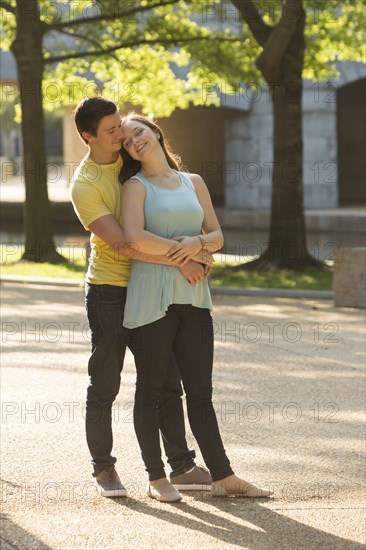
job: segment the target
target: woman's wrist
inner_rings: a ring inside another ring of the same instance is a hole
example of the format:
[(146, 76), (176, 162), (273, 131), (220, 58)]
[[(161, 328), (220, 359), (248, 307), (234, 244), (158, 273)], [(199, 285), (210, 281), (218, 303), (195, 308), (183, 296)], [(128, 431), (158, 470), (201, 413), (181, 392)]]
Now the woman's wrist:
[(203, 236), (204, 235), (197, 235), (198, 240), (199, 239), (201, 246), (202, 250), (207, 244), (207, 243)]

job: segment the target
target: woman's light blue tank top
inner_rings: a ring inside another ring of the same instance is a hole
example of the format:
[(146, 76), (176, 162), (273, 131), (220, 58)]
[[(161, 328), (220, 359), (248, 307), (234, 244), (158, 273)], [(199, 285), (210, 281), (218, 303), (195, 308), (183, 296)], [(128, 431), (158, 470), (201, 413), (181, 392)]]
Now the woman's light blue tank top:
[[(212, 302), (207, 279), (192, 286), (176, 267), (134, 261), (132, 265), (131, 276), (128, 286), (124, 320), (124, 326), (131, 329), (150, 323), (164, 317), (168, 308), (172, 304), (190, 304), (196, 307), (212, 309)], [(132, 178), (139, 180), (144, 185), (146, 192), (144, 209), (145, 221), (145, 230), (165, 238), (172, 238), (183, 235), (188, 236), (200, 235), (204, 216), (203, 210), (198, 200), (193, 184), (188, 175), (182, 172), (176, 172), (180, 177), (180, 185), (173, 189), (162, 189), (151, 183), (139, 173)]]

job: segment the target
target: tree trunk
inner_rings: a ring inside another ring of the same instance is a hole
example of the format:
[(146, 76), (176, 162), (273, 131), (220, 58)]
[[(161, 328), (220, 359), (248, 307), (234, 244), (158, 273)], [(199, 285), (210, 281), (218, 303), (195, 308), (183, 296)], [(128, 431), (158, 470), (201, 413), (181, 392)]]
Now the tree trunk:
[[(301, 8), (296, 27), (282, 58), (280, 66), (276, 67), (277, 76), (273, 82), (268, 77), (276, 63), (271, 58), (271, 50), (266, 59), (267, 66), (258, 65), (270, 88), (273, 106), (273, 131), (274, 153), (271, 214), (268, 247), (261, 257), (238, 268), (271, 270), (284, 269), (291, 269), (298, 270), (308, 266), (323, 267), (322, 263), (311, 257), (307, 251), (305, 219), (303, 200), (303, 147), (302, 124), (302, 75), (304, 59), (305, 41), (304, 37), (305, 13)], [(275, 45), (280, 46), (279, 42)], [(281, 40), (280, 36), (276, 37)]]
[(278, 267), (296, 268), (317, 264), (307, 253), (305, 218), (303, 200), (303, 148), (302, 125), (302, 81), (303, 59), (305, 46), (304, 39), (304, 27), (305, 17), (303, 13), (284, 57), (282, 65), (281, 78), (278, 83), (270, 83), (273, 105), (273, 121), (274, 159), (271, 214), (269, 244), (265, 255), (268, 261)]
[(24, 219), (25, 249), (22, 259), (37, 262), (57, 262), (65, 259), (57, 253), (53, 240), (47, 186), (47, 174), (45, 140), (45, 127), (42, 100), (43, 54), (42, 50), (43, 34), (42, 24), (39, 17), (38, 1), (34, 0), (17, 0), (16, 12), (17, 26), (17, 34), (11, 48), (16, 60), (21, 101), (22, 115), (22, 128), (24, 159), (21, 172), (25, 180), (26, 196), (24, 207)]

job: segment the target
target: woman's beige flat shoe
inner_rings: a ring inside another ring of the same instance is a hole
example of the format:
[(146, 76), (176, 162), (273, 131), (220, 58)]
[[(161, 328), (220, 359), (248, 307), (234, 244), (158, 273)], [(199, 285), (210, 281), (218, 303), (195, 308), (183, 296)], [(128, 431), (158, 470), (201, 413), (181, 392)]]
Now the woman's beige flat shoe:
[(182, 496), (178, 490), (174, 488), (172, 484), (166, 478), (162, 478), (152, 483), (149, 483), (147, 493), (150, 497), (162, 502), (176, 502), (181, 500)]
[(258, 485), (249, 482), (242, 484), (237, 483), (235, 488), (227, 488), (223, 481), (217, 481), (212, 483), (211, 492), (213, 496), (218, 497), (228, 497), (235, 496), (239, 497), (256, 498), (262, 498), (271, 496), (275, 492), (268, 488), (261, 487)]

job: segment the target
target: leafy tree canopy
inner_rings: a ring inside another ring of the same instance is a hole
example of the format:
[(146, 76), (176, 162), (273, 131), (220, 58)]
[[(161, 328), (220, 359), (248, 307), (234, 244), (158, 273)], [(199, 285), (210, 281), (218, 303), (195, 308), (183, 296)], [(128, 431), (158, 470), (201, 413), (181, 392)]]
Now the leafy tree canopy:
[[(155, 116), (167, 116), (177, 107), (186, 108), (190, 103), (203, 104), (206, 81), (234, 83), (234, 79), (244, 78), (245, 73), (242, 61), (240, 38), (231, 31), (213, 32), (200, 22), (202, 15), (202, 3), (197, 0), (183, 2), (178, 0), (81, 1), (64, 3), (40, 0), (38, 4), (44, 37), (44, 107), (51, 110), (60, 104), (75, 103), (83, 96), (95, 93), (94, 79), (103, 85), (103, 94), (121, 103), (141, 104), (145, 113), (153, 112)], [(15, 36), (15, 14), (7, 11), (6, 7), (14, 9), (15, 1), (7, 3), (1, 2), (4, 28), (3, 49), (9, 49)], [(218, 98), (210, 94), (209, 101), (218, 105)], [(26, 17), (33, 16), (27, 12)]]
[[(53, 110), (61, 104), (73, 104), (86, 95), (95, 94), (95, 78), (103, 87), (103, 94), (117, 101), (123, 107), (124, 103), (141, 104), (145, 113), (152, 113), (156, 116), (168, 116), (177, 107), (184, 109), (190, 104), (219, 104), (219, 94), (234, 92), (240, 81), (249, 85), (261, 83), (261, 76), (254, 63), (261, 49), (245, 22), (241, 22), (232, 2), (216, 0), (205, 2), (199, 0), (115, 0), (52, 2), (48, 0), (38, 0), (41, 30), (44, 35), (44, 109)], [(303, 77), (322, 81), (336, 75), (336, 61), (351, 60), (364, 61), (364, 7), (360, 1), (305, 0), (306, 16), (306, 47)], [(2, 50), (9, 49), (15, 36), (16, 26), (15, 12), (16, 0), (0, 2), (3, 27), (2, 36)], [(271, 27), (275, 26), (283, 13), (282, 3), (277, 0), (260, 0), (251, 2), (267, 25)], [(20, 17), (36, 17), (29, 10)], [(218, 86), (216, 96), (211, 89), (215, 82)]]

